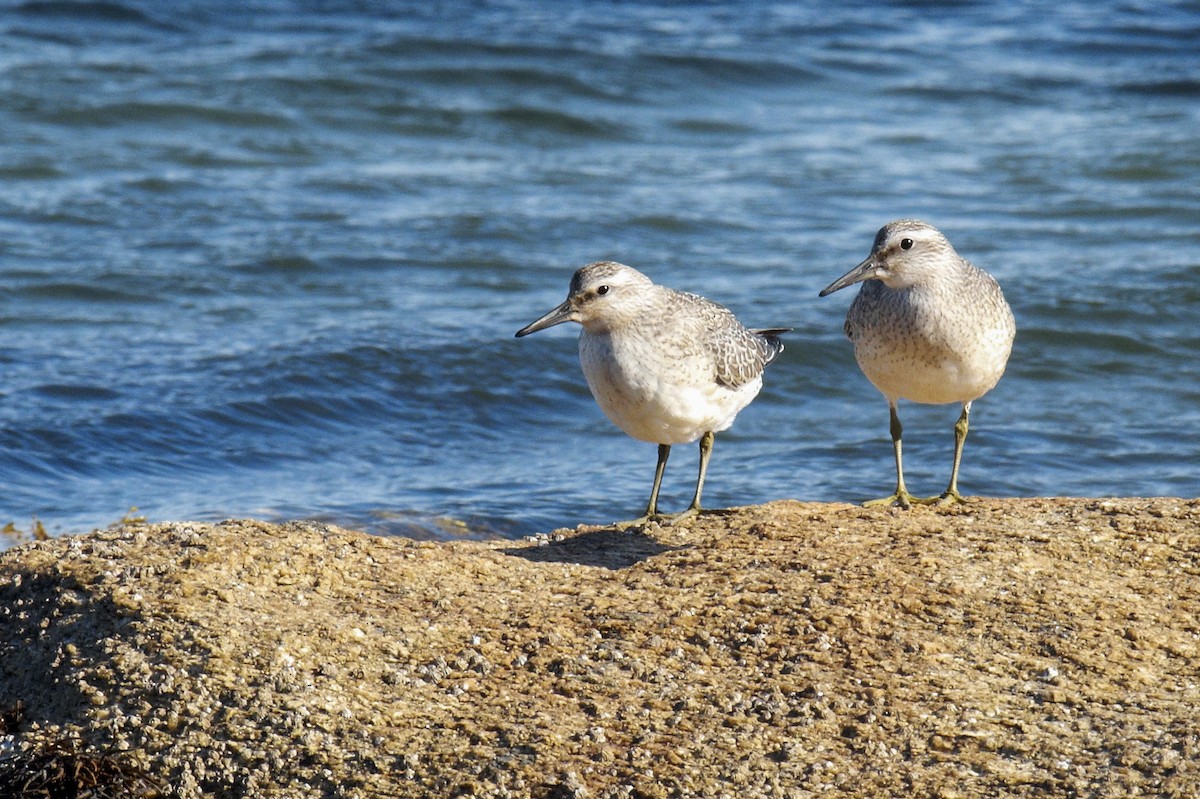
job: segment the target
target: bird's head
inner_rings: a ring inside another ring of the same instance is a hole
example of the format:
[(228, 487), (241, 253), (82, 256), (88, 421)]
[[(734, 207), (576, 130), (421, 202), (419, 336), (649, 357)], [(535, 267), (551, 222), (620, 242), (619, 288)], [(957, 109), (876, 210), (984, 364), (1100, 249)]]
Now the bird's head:
[(902, 289), (936, 277), (947, 265), (958, 263), (957, 254), (944, 236), (933, 226), (918, 220), (903, 219), (889, 223), (878, 231), (870, 255), (862, 262), (820, 292), (822, 297), (858, 282), (875, 279), (892, 289)]
[(634, 319), (641, 314), (644, 300), (648, 291), (654, 284), (644, 275), (631, 267), (612, 261), (601, 261), (582, 267), (573, 274), (567, 299), (557, 307), (516, 333), (520, 337), (565, 322), (578, 322), (590, 333), (600, 333)]

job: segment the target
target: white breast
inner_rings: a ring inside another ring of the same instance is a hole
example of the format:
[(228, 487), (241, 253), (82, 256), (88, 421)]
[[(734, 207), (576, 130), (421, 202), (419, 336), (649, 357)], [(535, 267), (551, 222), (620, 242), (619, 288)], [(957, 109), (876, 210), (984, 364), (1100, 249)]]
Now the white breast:
[(692, 442), (708, 431), (718, 432), (728, 428), (741, 410), (753, 400), (763, 385), (760, 377), (733, 390), (716, 382), (714, 362), (699, 351), (668, 355), (639, 335), (592, 334), (584, 331), (580, 339), (580, 361), (590, 390), (604, 413), (614, 424), (631, 437), (652, 443), (673, 444)]

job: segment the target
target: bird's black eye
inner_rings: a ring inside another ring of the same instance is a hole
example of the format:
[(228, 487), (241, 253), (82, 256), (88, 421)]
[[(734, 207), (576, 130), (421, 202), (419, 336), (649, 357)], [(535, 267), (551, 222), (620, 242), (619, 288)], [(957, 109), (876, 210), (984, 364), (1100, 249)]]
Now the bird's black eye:
[(911, 238), (905, 238), (901, 240), (900, 245), (901, 249), (906, 250), (911, 249), (914, 243)]
[(597, 295), (605, 295), (610, 292), (610, 287), (607, 285), (602, 285), (597, 288)]

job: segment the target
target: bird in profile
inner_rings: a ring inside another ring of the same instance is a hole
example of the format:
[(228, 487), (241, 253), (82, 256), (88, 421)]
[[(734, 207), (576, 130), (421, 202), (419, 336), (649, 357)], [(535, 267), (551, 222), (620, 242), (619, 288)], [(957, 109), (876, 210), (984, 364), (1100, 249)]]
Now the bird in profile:
[[(1015, 335), (1015, 319), (995, 279), (960, 256), (941, 232), (923, 221), (904, 219), (889, 223), (878, 231), (869, 257), (820, 292), (821, 298), (855, 283), (863, 283), (848, 312), (843, 330), (853, 343), (856, 359), (865, 376), (887, 398), (897, 477), (895, 494), (865, 504), (909, 507), (913, 502), (945, 504), (964, 501), (956, 485), (972, 404), (995, 386), (1005, 370)], [(902, 462), (902, 428), (897, 409), (898, 399), (930, 404), (961, 403), (962, 411), (955, 426), (955, 448), (949, 485), (942, 496), (917, 500), (905, 487)]]
[[(714, 435), (730, 427), (738, 413), (756, 397), (763, 384), (762, 373), (784, 348), (778, 336), (789, 329), (752, 330), (743, 326), (727, 308), (700, 296), (657, 285), (636, 269), (610, 260), (582, 266), (573, 276), (566, 301), (516, 333), (518, 338), (568, 321), (583, 326), (579, 341), (580, 362), (589, 388), (603, 412), (619, 428), (634, 439), (658, 444), (658, 459), (652, 490), (644, 515), (630, 523), (682, 518), (698, 512)], [(672, 517), (658, 513), (658, 495), (671, 446), (699, 440), (699, 472), (693, 500), (687, 510)]]

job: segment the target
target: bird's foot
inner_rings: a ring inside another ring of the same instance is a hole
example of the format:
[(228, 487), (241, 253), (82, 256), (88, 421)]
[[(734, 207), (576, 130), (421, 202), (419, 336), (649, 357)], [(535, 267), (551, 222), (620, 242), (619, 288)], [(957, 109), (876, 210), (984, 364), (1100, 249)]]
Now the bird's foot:
[(924, 504), (929, 504), (941, 507), (946, 507), (954, 505), (968, 504), (969, 500), (961, 495), (957, 489), (949, 489), (939, 496), (920, 500)]
[(675, 513), (659, 513), (647, 514), (635, 519), (615, 523), (615, 526), (623, 530), (644, 527), (649, 524), (654, 523), (664, 526), (669, 526), (677, 524), (695, 517), (702, 513), (708, 513), (709, 511), (693, 506), (681, 512)]
[(868, 501), (863, 503), (863, 507), (897, 507), (905, 510), (910, 509), (912, 504), (924, 504), (925, 500), (914, 496), (905, 490), (898, 490), (897, 492), (887, 497)]
[(665, 524), (669, 524), (676, 518), (677, 514), (667, 514), (656, 512), (645, 514), (635, 519), (615, 522), (614, 526), (622, 530), (644, 527), (650, 523)]
[(674, 525), (686, 520), (690, 519), (700, 514), (703, 510), (698, 506), (693, 506), (681, 512), (668, 515), (663, 523), (667, 525)]

